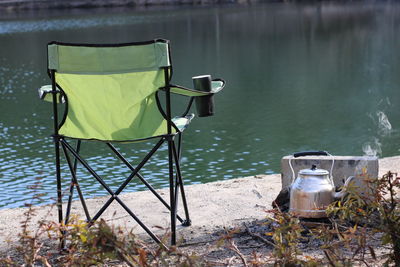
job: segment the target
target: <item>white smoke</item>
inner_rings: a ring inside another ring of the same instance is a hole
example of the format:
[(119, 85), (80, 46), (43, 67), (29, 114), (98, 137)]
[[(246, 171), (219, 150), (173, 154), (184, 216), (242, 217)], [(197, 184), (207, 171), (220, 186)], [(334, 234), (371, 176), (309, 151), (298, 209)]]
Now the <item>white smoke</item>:
[(382, 150), (381, 148), (382, 144), (380, 142), (378, 138), (374, 137), (373, 136), (372, 140), (367, 142), (363, 144), (362, 149), (364, 153), (365, 156), (378, 156), (382, 154)]
[(386, 115), (383, 111), (378, 111), (376, 114), (378, 118), (378, 134), (382, 136), (386, 136), (390, 134), (392, 130), (392, 126)]
[[(392, 131), (392, 126), (386, 114), (382, 111), (378, 110), (375, 114), (368, 114), (368, 116), (372, 119), (373, 123), (377, 126), (377, 130), (376, 135), (380, 137), (384, 137), (390, 135)], [(378, 156), (382, 154), (382, 145), (380, 141), (377, 137), (372, 137), (371, 140), (370, 140), (363, 144), (362, 149), (364, 153), (364, 155), (369, 156)], [(388, 104), (390, 104), (389, 100), (387, 99)]]

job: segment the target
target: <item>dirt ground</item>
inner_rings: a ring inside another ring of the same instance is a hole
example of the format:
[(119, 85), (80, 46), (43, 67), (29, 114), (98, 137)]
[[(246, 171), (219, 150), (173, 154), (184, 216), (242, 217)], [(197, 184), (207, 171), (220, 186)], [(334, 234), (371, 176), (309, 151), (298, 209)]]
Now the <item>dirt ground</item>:
[[(248, 263), (256, 257), (260, 261), (272, 263), (269, 256), (273, 248), (271, 241), (265, 233), (269, 231), (268, 226), (264, 224), (268, 209), (272, 209), (271, 204), (281, 189), (280, 174), (261, 175), (204, 184), (185, 186), (191, 214), (192, 226), (188, 227), (178, 226), (178, 238), (179, 246), (183, 251), (203, 255), (212, 265), (233, 266), (245, 266), (244, 258)], [(168, 227), (168, 212), (149, 191), (123, 194), (121, 197), (156, 234), (162, 235)], [(25, 208), (0, 210), (0, 252), (3, 256), (16, 254), (15, 249), (21, 230), (20, 222), (24, 220)], [(143, 232), (129, 216), (116, 202), (114, 208), (101, 216), (111, 225), (124, 227), (145, 238)], [(31, 229), (36, 229), (40, 220), (57, 221), (57, 213), (54, 206), (35, 207), (35, 214), (28, 224)], [(390, 170), (391, 171), (400, 173), (400, 156), (379, 159), (380, 176)], [(319, 249), (320, 243), (315, 240), (307, 239), (301, 244), (301, 250), (307, 255), (315, 257), (323, 257), (323, 252)], [(102, 198), (88, 200), (89, 210), (93, 213), (107, 198)], [(371, 236), (370, 245), (376, 248), (379, 256), (387, 251), (384, 247), (378, 245), (378, 236)], [(83, 218), (83, 213), (78, 203), (74, 203), (72, 212)], [(58, 244), (48, 243), (46, 250), (54, 251)], [(371, 259), (369, 266), (379, 266), (379, 261), (375, 264)], [(160, 190), (161, 195), (167, 196), (167, 190)], [(221, 238), (229, 236), (226, 242), (221, 242)]]

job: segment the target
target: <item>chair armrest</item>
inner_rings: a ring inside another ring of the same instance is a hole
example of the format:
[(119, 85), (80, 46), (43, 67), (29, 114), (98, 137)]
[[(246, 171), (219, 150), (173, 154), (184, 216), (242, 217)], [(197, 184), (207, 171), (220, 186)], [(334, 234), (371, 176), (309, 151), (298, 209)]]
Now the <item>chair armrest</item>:
[(225, 80), (217, 78), (218, 79), (213, 79), (211, 83), (212, 88), (211, 92), (214, 94), (215, 94), (222, 90), (223, 89), (224, 89), (226, 83)]
[(181, 95), (193, 97), (200, 96), (205, 96), (212, 95), (216, 93), (217, 93), (223, 89), (225, 85), (225, 81), (221, 79), (213, 79), (211, 82), (211, 90), (210, 92), (206, 92), (193, 89), (177, 85), (171, 85), (170, 88), (170, 92), (173, 93)]
[[(49, 102), (53, 102), (52, 89), (52, 85), (45, 85), (43, 86), (42, 86), (38, 89), (39, 97), (42, 100)], [(65, 99), (61, 90), (57, 87), (56, 91), (57, 103), (65, 103)]]
[(175, 94), (192, 97), (199, 96), (205, 96), (213, 94), (209, 92), (205, 92), (181, 86), (177, 85), (171, 85), (170, 88), (170, 92)]

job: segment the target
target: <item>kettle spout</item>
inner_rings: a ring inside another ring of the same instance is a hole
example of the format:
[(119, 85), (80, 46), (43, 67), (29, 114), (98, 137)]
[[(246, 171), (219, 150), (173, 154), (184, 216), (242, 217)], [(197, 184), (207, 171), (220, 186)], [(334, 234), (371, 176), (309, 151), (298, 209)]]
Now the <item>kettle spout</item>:
[(335, 192), (334, 195), (334, 199), (337, 200), (338, 200), (344, 197), (348, 194), (347, 189), (348, 185), (355, 179), (355, 176), (351, 176), (347, 178), (344, 185), (342, 190), (338, 192)]

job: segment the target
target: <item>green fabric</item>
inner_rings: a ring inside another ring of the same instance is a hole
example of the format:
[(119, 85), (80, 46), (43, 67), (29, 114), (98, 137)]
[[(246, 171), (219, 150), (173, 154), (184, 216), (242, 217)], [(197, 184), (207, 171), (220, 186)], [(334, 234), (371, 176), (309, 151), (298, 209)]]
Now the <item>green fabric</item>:
[[(170, 67), (168, 42), (158, 41), (153, 43), (136, 45), (104, 46), (94, 46), (59, 44), (48, 44), (48, 61), (49, 69), (55, 70), (55, 77), (57, 84), (65, 94), (67, 104), (66, 115), (59, 130), (59, 134), (68, 137), (82, 139), (93, 139), (105, 141), (115, 141), (128, 142), (167, 134), (167, 122), (160, 112), (156, 99), (156, 92), (161, 88), (165, 87), (164, 71), (161, 67)], [(174, 118), (173, 122), (176, 127), (172, 127), (172, 135), (178, 130), (183, 131), (190, 122), (193, 117), (189, 116), (184, 118)], [(42, 99), (52, 101), (50, 90), (52, 86), (44, 86), (40, 92)], [(188, 89), (190, 93), (199, 96), (211, 94)], [(171, 69), (168, 68), (168, 76), (171, 77)]]
[(173, 93), (186, 96), (203, 96), (210, 95), (210, 93), (209, 92), (205, 92), (199, 91), (192, 89), (180, 87), (176, 87), (172, 86), (174, 87), (170, 87), (170, 92)]
[(67, 96), (68, 106), (68, 111), (66, 119), (59, 131), (60, 134), (65, 136), (82, 139), (95, 139), (107, 141), (126, 141), (147, 138), (167, 134), (167, 122), (160, 113), (156, 103), (155, 94), (159, 87), (164, 86), (164, 72), (160, 70), (154, 71), (132, 73), (99, 75), (56, 73), (56, 80)]
[(110, 47), (100, 47), (76, 46), (52, 44), (48, 46), (48, 63), (49, 69), (53, 69), (60, 73), (110, 74), (115, 73), (157, 70), (161, 67), (165, 67), (170, 66), (168, 47), (168, 43), (162, 42), (156, 42), (151, 44)]
[(192, 97), (201, 96), (205, 96), (217, 93), (218, 92), (223, 89), (224, 85), (224, 82), (218, 80), (216, 81), (212, 81), (211, 84), (211, 90), (210, 92), (206, 92), (193, 89), (187, 88), (181, 86), (177, 86), (175, 85), (170, 87), (171, 94), (172, 93)]

